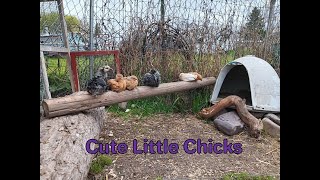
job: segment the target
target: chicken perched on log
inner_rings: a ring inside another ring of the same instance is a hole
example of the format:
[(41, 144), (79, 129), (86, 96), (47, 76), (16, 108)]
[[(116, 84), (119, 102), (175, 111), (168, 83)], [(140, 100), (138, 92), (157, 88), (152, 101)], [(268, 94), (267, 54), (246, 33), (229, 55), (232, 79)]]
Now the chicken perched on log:
[[(104, 76), (104, 79), (106, 83), (108, 83), (106, 82), (110, 79), (114, 79), (115, 78), (115, 74), (113, 69), (109, 66), (107, 65), (99, 68), (97, 74), (96, 72), (95, 76)], [(111, 87), (109, 86), (107, 86), (107, 90), (111, 90)]]
[(95, 72), (95, 77), (104, 77), (106, 83), (109, 79), (110, 79), (114, 78), (114, 74), (113, 70), (110, 66), (106, 65), (101, 67), (100, 67), (96, 73)]
[(158, 87), (161, 82), (161, 74), (159, 73), (160, 72), (154, 69), (151, 69), (149, 72), (144, 75), (142, 81), (143, 85), (148, 86), (154, 87)]
[(128, 90), (132, 90), (138, 86), (138, 78), (136, 76), (132, 75), (132, 76), (125, 77), (126, 83), (126, 89)]
[(126, 81), (123, 76), (122, 74), (117, 74), (115, 78), (116, 79), (111, 79), (107, 81), (108, 86), (110, 86), (111, 90), (115, 92), (120, 92), (126, 90)]
[(94, 77), (87, 81), (86, 88), (88, 93), (94, 96), (100, 95), (107, 91), (108, 87), (107, 82), (106, 84), (106, 80), (108, 77), (108, 73), (111, 73), (109, 72), (114, 70), (108, 66), (103, 66), (102, 68), (101, 66), (95, 74)]
[(87, 86), (86, 88), (88, 93), (94, 96), (100, 95), (107, 91), (107, 85), (105, 81), (102, 77), (94, 77), (87, 82)]
[(111, 67), (107, 66), (104, 68), (107, 69), (107, 77), (105, 79), (106, 83), (109, 79), (114, 79), (116, 75), (114, 71)]
[(194, 81), (201, 80), (202, 82), (202, 77), (199, 73), (195, 72), (190, 72), (188, 73), (180, 73), (179, 75), (179, 79), (182, 81)]

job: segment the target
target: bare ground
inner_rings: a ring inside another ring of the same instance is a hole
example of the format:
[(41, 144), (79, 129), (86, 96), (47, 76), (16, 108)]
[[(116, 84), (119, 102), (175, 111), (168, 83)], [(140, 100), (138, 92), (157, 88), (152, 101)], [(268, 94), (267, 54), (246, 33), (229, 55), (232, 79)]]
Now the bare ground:
[[(182, 180), (201, 179), (220, 179), (225, 174), (229, 172), (246, 172), (253, 175), (266, 175), (273, 176), (277, 179), (280, 179), (280, 144), (279, 139), (272, 138), (264, 133), (259, 140), (249, 137), (246, 131), (232, 137), (223, 134), (217, 130), (211, 122), (207, 123), (206, 121), (197, 118), (193, 115), (173, 114), (159, 114), (145, 119), (133, 118), (125, 120), (109, 112), (105, 124), (99, 139), (105, 143), (109, 143), (112, 139), (119, 143), (126, 143), (130, 150), (125, 154), (110, 154), (113, 161), (112, 165), (107, 167), (100, 175), (93, 176), (89, 175), (89, 179), (105, 179), (107, 173), (109, 180), (115, 179), (119, 180), (134, 179), (177, 179)], [(228, 139), (228, 143), (241, 143), (243, 152), (239, 154), (218, 154), (212, 153), (202, 154), (187, 154), (183, 149), (183, 142), (188, 139), (193, 139), (197, 140), (198, 138), (207, 143), (209, 138), (213, 139), (213, 143), (223, 143), (223, 139)], [(174, 142), (179, 144), (179, 153), (175, 154), (147, 154), (135, 155), (132, 151), (133, 139), (137, 139), (139, 143), (138, 147), (142, 148), (143, 139), (158, 141), (159, 140), (168, 139), (170, 143)], [(110, 131), (112, 131), (113, 136), (109, 136)]]

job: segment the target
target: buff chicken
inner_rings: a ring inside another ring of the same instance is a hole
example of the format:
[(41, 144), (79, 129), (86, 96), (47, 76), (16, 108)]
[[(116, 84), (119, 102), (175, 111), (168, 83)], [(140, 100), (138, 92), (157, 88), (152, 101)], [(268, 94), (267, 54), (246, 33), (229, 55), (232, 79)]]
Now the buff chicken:
[(195, 72), (190, 72), (188, 73), (180, 73), (179, 78), (181, 81), (193, 81), (202, 80), (202, 77), (199, 73)]
[(125, 77), (126, 83), (126, 89), (128, 90), (132, 90), (138, 86), (138, 78), (136, 76), (132, 75), (132, 76)]
[(126, 81), (122, 74), (117, 74), (115, 78), (116, 79), (112, 79), (108, 80), (107, 84), (109, 85), (112, 91), (116, 92), (120, 92), (126, 90)]

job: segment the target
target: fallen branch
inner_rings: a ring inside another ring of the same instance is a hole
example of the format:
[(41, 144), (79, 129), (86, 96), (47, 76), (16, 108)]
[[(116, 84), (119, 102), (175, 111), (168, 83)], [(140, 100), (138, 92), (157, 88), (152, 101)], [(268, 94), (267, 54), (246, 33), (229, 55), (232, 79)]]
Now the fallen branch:
[(248, 111), (246, 107), (245, 100), (242, 100), (239, 96), (231, 95), (221, 100), (217, 103), (211, 107), (202, 109), (199, 113), (199, 115), (203, 118), (208, 119), (216, 115), (217, 113), (226, 108), (234, 105), (239, 116), (244, 123), (249, 126), (250, 130), (250, 135), (256, 138), (258, 138), (263, 128), (263, 126), (262, 122), (255, 117)]

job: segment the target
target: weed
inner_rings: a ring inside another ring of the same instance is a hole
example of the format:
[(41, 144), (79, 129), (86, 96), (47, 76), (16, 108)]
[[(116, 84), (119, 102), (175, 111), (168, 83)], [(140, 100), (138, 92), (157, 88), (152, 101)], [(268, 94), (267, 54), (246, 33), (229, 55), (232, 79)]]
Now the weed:
[(222, 180), (275, 180), (275, 178), (271, 176), (255, 175), (251, 175), (247, 173), (243, 172), (239, 173), (230, 172), (232, 173), (229, 173), (225, 174), (222, 178)]
[(112, 164), (112, 159), (109, 157), (105, 155), (99, 155), (91, 164), (90, 169), (90, 173), (94, 174), (98, 174), (102, 172), (105, 166), (108, 166)]

